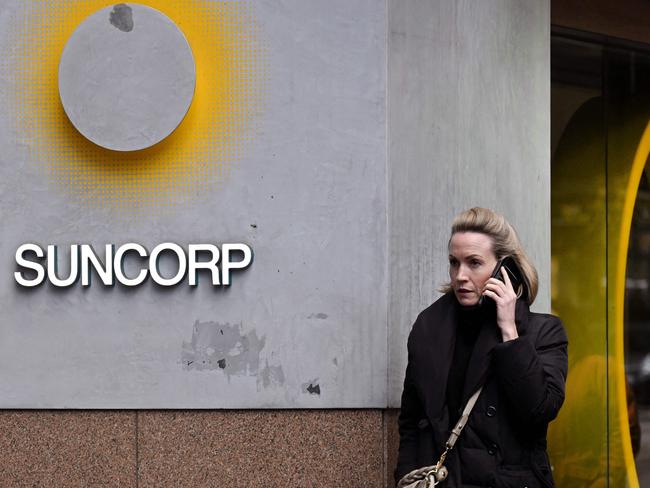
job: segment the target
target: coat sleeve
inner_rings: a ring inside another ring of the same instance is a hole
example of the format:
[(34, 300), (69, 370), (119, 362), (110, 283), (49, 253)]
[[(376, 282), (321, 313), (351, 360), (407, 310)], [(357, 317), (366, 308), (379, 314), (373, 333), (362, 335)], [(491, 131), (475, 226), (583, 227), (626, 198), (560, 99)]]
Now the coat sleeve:
[(417, 463), (419, 435), (418, 428), (418, 422), (425, 416), (423, 407), (414, 382), (413, 339), (414, 334), (413, 329), (409, 335), (408, 344), (408, 360), (401, 401), (401, 407), (398, 420), (400, 439), (397, 464), (394, 474), (396, 482), (407, 473), (420, 467)]
[(493, 363), (498, 380), (515, 413), (524, 423), (542, 426), (555, 419), (564, 400), (566, 376), (568, 367), (567, 350), (568, 340), (563, 326), (558, 317), (549, 316), (542, 324), (534, 341), (525, 336), (499, 344), (493, 348)]

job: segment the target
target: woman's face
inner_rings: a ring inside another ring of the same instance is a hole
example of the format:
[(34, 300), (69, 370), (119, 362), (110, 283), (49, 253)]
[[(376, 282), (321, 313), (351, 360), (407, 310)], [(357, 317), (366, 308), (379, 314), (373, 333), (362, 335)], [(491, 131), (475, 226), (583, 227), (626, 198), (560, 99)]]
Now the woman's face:
[(459, 232), (452, 235), (449, 246), (449, 272), (452, 288), (459, 303), (464, 306), (471, 306), (477, 304), (482, 294), (486, 282), (490, 277), (497, 263), (497, 259), (492, 250), (492, 239), (485, 234), (476, 232)]

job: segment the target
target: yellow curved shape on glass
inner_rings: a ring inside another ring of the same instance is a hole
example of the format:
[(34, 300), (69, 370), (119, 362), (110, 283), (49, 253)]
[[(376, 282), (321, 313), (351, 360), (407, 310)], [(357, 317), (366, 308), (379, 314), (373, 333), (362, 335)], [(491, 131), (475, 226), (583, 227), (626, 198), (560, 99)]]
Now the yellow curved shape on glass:
[(640, 179), (650, 152), (650, 104), (643, 101), (607, 107), (607, 128), (603, 123), (603, 101), (596, 98), (584, 104), (574, 115), (563, 135), (554, 158), (552, 172), (552, 285), (553, 309), (565, 322), (570, 341), (569, 372), (565, 405), (549, 431), (549, 450), (554, 466), (558, 486), (639, 486), (630, 439), (624, 361), (624, 317), (626, 265), (632, 218)]
[(617, 422), (621, 435), (622, 447), (630, 488), (638, 488), (639, 484), (631, 444), (627, 403), (625, 370), (624, 361), (625, 357), (624, 344), (626, 274), (629, 243), (632, 221), (640, 180), (650, 153), (650, 111), (645, 103), (633, 108), (620, 107), (615, 113), (618, 124), (610, 127), (610, 145), (613, 144), (608, 160), (608, 172), (612, 185), (608, 185), (608, 194), (610, 222), (610, 234), (608, 238), (614, 270), (610, 270), (609, 276), (614, 276), (614, 286), (609, 297), (609, 311), (615, 327), (610, 328), (610, 354), (614, 359), (614, 388), (609, 390), (615, 395), (614, 401), (617, 406), (616, 417), (610, 416), (611, 421)]

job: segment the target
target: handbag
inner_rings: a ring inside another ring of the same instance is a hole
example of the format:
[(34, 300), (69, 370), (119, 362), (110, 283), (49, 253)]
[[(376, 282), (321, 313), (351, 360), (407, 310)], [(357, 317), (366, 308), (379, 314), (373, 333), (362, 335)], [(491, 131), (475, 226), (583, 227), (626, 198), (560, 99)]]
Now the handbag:
[(443, 464), (448, 454), (453, 448), (464, 427), (483, 387), (480, 387), (469, 399), (464, 409), (460, 418), (451, 432), (450, 436), (446, 442), (444, 451), (435, 465), (427, 466), (411, 471), (402, 477), (397, 484), (397, 488), (431, 488), (439, 484), (448, 477), (448, 470)]

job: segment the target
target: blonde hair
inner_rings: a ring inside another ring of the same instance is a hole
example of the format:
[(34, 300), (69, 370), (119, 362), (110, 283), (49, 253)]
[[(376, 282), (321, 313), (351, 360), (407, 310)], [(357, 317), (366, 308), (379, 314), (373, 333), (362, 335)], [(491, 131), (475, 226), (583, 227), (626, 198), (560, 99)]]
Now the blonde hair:
[[(492, 244), (492, 251), (498, 260), (509, 256), (513, 258), (521, 272), (525, 287), (525, 300), (529, 305), (533, 303), (538, 291), (538, 273), (523, 249), (516, 232), (510, 223), (501, 215), (488, 208), (474, 207), (459, 214), (453, 221), (451, 232), (451, 236), (460, 232), (476, 232), (484, 234), (491, 238)], [(451, 284), (447, 283), (439, 290), (446, 293), (452, 290)], [(520, 289), (518, 296), (522, 293)]]

